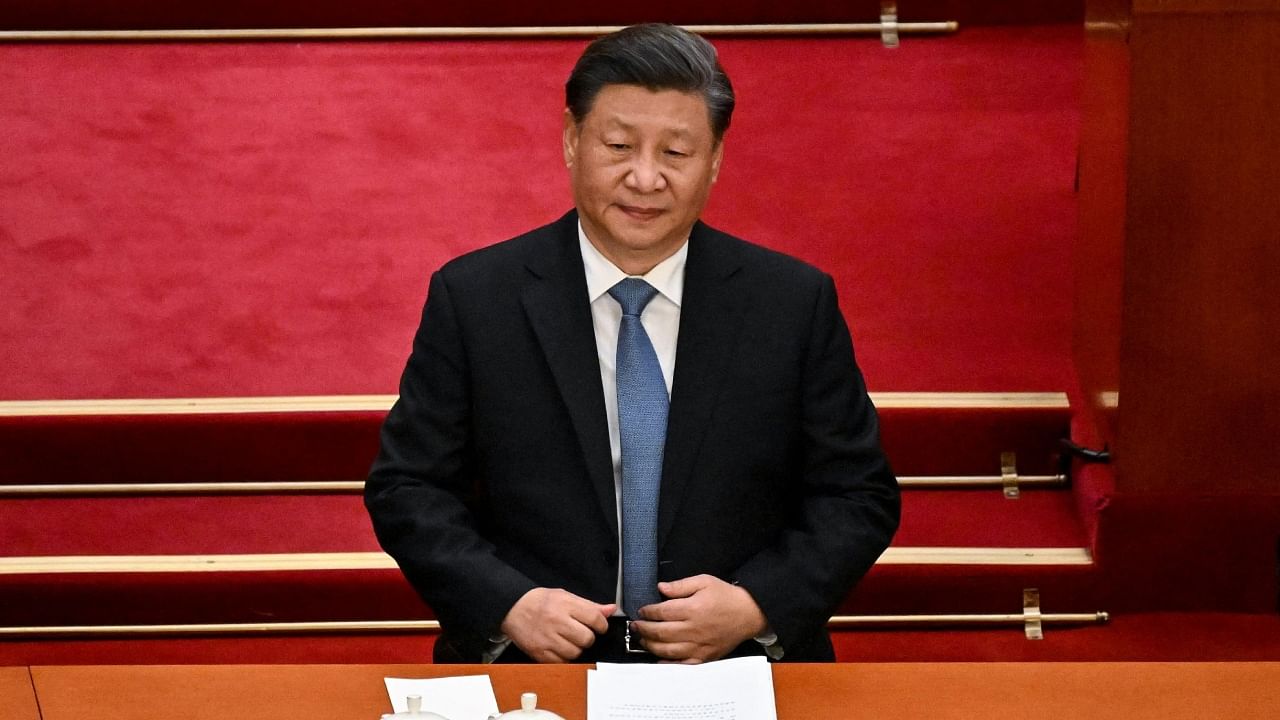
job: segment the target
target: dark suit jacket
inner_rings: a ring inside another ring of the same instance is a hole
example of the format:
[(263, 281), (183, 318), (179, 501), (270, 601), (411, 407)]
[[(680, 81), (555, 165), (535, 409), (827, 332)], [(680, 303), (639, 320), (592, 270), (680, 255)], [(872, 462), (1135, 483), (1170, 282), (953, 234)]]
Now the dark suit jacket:
[[(465, 659), (476, 659), (513, 604), (534, 586), (560, 587), (600, 603), (613, 602), (618, 564), (617, 517), (605, 407), (574, 211), (557, 222), (450, 262), (434, 275), (396, 403), (386, 420), (365, 497), (380, 543), (439, 617), (445, 641)], [(795, 259), (752, 245), (698, 223), (690, 237), (660, 498), (658, 537), (662, 581), (708, 573), (744, 586), (762, 609), (790, 660), (833, 660), (824, 621), (888, 545), (900, 516), (897, 485), (879, 446), (876, 416), (857, 366), (830, 277)]]

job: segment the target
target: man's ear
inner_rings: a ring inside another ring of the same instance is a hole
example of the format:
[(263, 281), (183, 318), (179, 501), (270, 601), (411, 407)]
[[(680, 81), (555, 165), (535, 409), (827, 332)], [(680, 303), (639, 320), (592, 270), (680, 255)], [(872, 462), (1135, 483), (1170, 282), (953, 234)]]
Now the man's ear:
[(716, 182), (720, 170), (724, 149), (724, 143), (723, 138), (716, 142), (713, 151), (712, 157), (711, 180), (712, 183)]
[(563, 121), (562, 144), (564, 161), (567, 168), (572, 166), (577, 153), (577, 149), (579, 133), (576, 121), (570, 109), (566, 108), (564, 112)]

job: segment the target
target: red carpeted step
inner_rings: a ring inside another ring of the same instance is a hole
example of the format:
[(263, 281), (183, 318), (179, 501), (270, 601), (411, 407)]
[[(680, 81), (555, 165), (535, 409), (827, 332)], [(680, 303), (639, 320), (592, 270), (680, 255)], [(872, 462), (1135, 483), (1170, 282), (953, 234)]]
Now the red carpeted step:
[[(171, 400), (159, 407), (129, 406), (127, 401), (39, 404), (0, 403), (0, 484), (302, 481), (362, 481), (377, 451), (379, 430), (392, 396), (322, 397)], [(1052, 394), (1008, 397), (981, 405), (983, 395), (913, 393), (878, 396), (884, 447), (899, 475), (1000, 475), (1000, 453), (1014, 450), (1022, 474), (1057, 473), (1058, 440), (1068, 434), (1070, 415), (1064, 396)], [(247, 412), (218, 412), (218, 408), (237, 401)], [(971, 403), (970, 407), (931, 406), (958, 399)]]
[[(290, 621), (430, 618), (430, 613), (379, 549), (358, 492), (328, 494), (11, 497), (0, 500), (0, 591), (17, 600), (0, 609), (0, 622), (31, 625)], [(388, 398), (210, 399), (224, 411), (176, 406), (157, 413), (20, 416), (6, 418), (10, 483), (341, 480), (364, 475)], [(903, 528), (894, 546), (846, 605), (881, 612), (987, 610), (1031, 584), (1063, 589), (1087, 587), (1091, 564), (1027, 561), (1016, 548), (1083, 548), (1085, 544), (1069, 490), (1028, 490), (1016, 502), (993, 490), (909, 490), (905, 492)], [(974, 402), (974, 396), (947, 396), (937, 408), (912, 393), (879, 396), (884, 437), (899, 473), (996, 474), (1000, 451), (1017, 450), (1023, 474), (1050, 466), (1053, 441), (1067, 429), (1067, 408), (1056, 396), (1034, 402)], [(994, 559), (963, 550), (938, 559), (910, 555), (913, 549), (947, 547), (988, 548)], [(225, 412), (228, 402), (239, 403), (238, 412)]]
[(312, 495), (202, 496), (61, 498), (13, 498), (0, 500), (0, 554), (8, 556), (151, 555), (370, 552), (379, 549), (360, 495)]
[(903, 492), (902, 522), (893, 543), (898, 547), (962, 546), (1018, 548), (1023, 547), (1040, 548), (1057, 547), (1081, 548), (1089, 545), (1083, 525), (1077, 513), (1076, 501), (1070, 489), (1032, 489), (1023, 491), (1018, 499), (1007, 499), (999, 488), (963, 490), (908, 490)]
[(43, 572), (28, 574), (0, 574), (0, 596), (11, 600), (0, 606), (0, 626), (29, 627), (114, 625), (140, 625), (407, 620), (432, 619), (432, 614), (388, 559), (386, 568), (353, 570), (266, 570), (247, 572), (223, 572), (195, 569), (173, 572)]
[[(172, 410), (155, 414), (93, 414), (93, 410), (69, 415), (37, 414), (0, 417), (0, 483), (13, 484), (198, 482), (344, 481), (363, 480), (378, 449), (378, 431), (393, 398), (384, 398), (368, 404), (372, 409), (349, 411), (260, 411), (229, 413), (205, 412), (186, 414)], [(299, 397), (278, 404), (282, 407), (297, 406)]]
[(1071, 413), (1064, 397), (1060, 404), (1047, 403), (1041, 407), (980, 407), (960, 408), (880, 406), (882, 444), (896, 472), (900, 475), (999, 475), (1001, 454), (1008, 451), (1016, 453), (1018, 473), (1032, 475), (1050, 475), (1059, 472), (1059, 441), (1069, 436)]
[[(431, 616), (388, 559), (380, 555), (359, 495), (284, 495), (276, 496), (233, 496), (50, 498), (0, 500), (0, 595), (14, 599), (0, 608), (0, 623), (12, 625), (294, 621), (348, 619), (411, 619)], [(1093, 571), (1077, 521), (1072, 523), (1070, 495), (1063, 491), (1027, 491), (1020, 500), (1006, 500), (997, 490), (980, 491), (906, 491), (902, 536), (848, 601), (845, 610), (857, 612), (988, 612), (1033, 585), (1078, 609), (1094, 609)], [(972, 522), (986, 513), (988, 522)]]
[(1087, 553), (1061, 551), (1053, 553), (1027, 551), (1023, 556), (984, 557), (983, 549), (973, 549), (972, 559), (962, 564), (953, 556), (945, 563), (904, 564), (884, 562), (875, 566), (839, 608), (840, 613), (857, 615), (938, 614), (973, 613), (979, 614), (1020, 612), (1023, 589), (1039, 589), (1044, 605), (1056, 612), (1089, 613), (1106, 610), (1106, 598), (1099, 570)]
[(216, 637), (132, 636), (92, 639), (37, 639), (0, 641), (0, 666), (147, 664), (242, 664), (246, 663), (285, 664), (430, 663), (436, 634), (402, 633), (336, 634), (324, 633), (265, 637), (248, 634)]
[[(205, 496), (62, 498), (13, 498), (0, 500), (0, 545), (4, 556), (38, 556), (367, 552), (379, 550), (360, 495), (313, 495)], [(931, 547), (948, 546), (1008, 548), (1085, 547), (1087, 542), (1069, 490), (1028, 490), (1017, 500), (1006, 499), (999, 490), (908, 490), (903, 493), (903, 520), (894, 547)]]
[[(250, 572), (215, 572), (193, 568), (184, 572), (45, 572), (22, 574), (0, 574), (0, 594), (10, 600), (0, 607), (0, 625), (15, 626), (291, 622), (350, 620), (413, 620), (433, 617), (394, 567), (375, 569), (337, 570), (265, 570)], [(991, 613), (1018, 606), (1023, 588), (1038, 587), (1047, 603), (1063, 612), (1093, 612), (1105, 609), (1095, 566), (1088, 564), (1007, 565), (1009, 564), (878, 564), (838, 609), (842, 614)]]

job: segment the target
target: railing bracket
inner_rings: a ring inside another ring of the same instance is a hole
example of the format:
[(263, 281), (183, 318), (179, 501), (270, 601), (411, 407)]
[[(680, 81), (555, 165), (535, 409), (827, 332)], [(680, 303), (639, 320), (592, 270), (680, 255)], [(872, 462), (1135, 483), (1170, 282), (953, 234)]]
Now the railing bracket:
[(897, 2), (881, 2), (880, 23), (880, 32), (883, 45), (887, 48), (895, 48), (899, 46), (899, 27), (897, 7)]
[(1035, 588), (1023, 589), (1023, 602), (1024, 630), (1027, 640), (1043, 640), (1043, 633), (1039, 591)]
[(1003, 492), (1005, 499), (1015, 500), (1020, 498), (1019, 480), (1016, 465), (1016, 453), (1011, 451), (1001, 452), (1001, 471)]

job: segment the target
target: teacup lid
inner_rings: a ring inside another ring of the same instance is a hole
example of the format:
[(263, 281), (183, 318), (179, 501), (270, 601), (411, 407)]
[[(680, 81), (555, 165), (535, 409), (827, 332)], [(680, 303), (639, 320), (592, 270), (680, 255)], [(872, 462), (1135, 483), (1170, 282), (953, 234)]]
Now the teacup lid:
[(495, 717), (501, 720), (565, 720), (554, 712), (537, 708), (537, 693), (527, 692), (521, 695), (521, 708), (503, 713)]
[(417, 695), (406, 696), (407, 712), (392, 713), (382, 714), (381, 720), (398, 720), (405, 719), (428, 720), (449, 720), (441, 715), (433, 712), (421, 710), (422, 700), (421, 696)]

